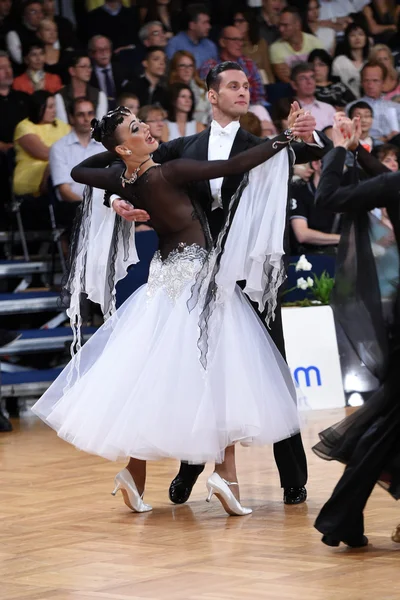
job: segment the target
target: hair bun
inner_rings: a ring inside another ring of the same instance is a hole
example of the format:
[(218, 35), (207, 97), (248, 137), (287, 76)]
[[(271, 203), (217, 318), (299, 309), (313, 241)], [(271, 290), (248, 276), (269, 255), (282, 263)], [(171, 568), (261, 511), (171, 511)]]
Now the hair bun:
[(95, 141), (100, 142), (102, 141), (102, 130), (101, 123), (98, 119), (94, 118), (91, 122), (91, 126), (92, 130), (91, 136)]

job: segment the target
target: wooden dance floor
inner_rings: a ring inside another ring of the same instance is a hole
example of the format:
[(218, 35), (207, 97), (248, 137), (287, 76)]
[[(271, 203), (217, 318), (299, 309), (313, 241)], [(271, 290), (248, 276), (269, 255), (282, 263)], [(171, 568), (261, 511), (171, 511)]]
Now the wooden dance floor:
[(312, 526), (318, 510), (327, 498), (341, 471), (341, 466), (318, 459), (309, 451), (320, 429), (342, 418), (343, 410), (309, 413), (305, 415), (304, 439), (309, 459), (309, 501), (304, 505), (284, 507), (271, 449), (238, 449), (238, 465), (243, 503), (255, 509), (248, 517), (227, 517), (217, 499), (206, 504), (205, 480), (211, 465), (201, 477), (188, 504), (174, 507), (168, 500), (167, 489), (178, 466), (172, 461), (149, 464), (146, 501), (153, 505), (153, 513), (132, 514), (122, 502), (122, 496), (111, 497), (114, 473), (122, 466), (81, 453), (56, 437), (55, 433), (33, 417), (23, 416), (12, 434), (0, 433), (0, 599), (5, 600), (230, 600), (264, 599), (323, 600), (387, 600), (400, 598), (399, 584), (400, 546), (390, 542), (391, 529), (400, 521), (400, 513), (394, 501), (381, 489), (376, 489), (366, 511), (366, 529), (372, 545), (364, 550), (331, 549), (321, 544), (319, 535)]

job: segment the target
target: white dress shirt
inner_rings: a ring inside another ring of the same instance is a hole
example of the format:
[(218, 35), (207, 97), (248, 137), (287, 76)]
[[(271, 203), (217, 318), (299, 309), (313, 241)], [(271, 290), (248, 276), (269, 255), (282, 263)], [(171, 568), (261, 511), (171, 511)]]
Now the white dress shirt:
[[(229, 158), (236, 135), (240, 127), (239, 121), (233, 121), (223, 128), (213, 119), (211, 126), (208, 149), (208, 160), (225, 160)], [(213, 199), (212, 210), (222, 207), (222, 203), (221, 190), (224, 177), (210, 180), (210, 184), (211, 194)]]
[[(52, 181), (54, 188), (66, 183), (70, 185), (72, 192), (81, 197), (83, 197), (84, 184), (77, 183), (72, 179), (71, 174), (72, 168), (84, 160), (99, 153), (104, 151), (102, 144), (92, 139), (89, 142), (88, 146), (83, 146), (79, 140), (74, 130), (52, 145), (49, 155), (49, 162)], [(57, 197), (61, 200), (58, 190)]]

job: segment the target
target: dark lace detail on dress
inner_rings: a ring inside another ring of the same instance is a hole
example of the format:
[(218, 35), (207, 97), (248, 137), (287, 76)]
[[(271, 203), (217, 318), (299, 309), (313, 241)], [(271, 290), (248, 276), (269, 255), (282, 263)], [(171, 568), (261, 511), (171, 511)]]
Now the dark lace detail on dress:
[(205, 370), (207, 366), (209, 347), (209, 322), (216, 306), (216, 302), (218, 291), (216, 279), (220, 266), (230, 228), (241, 198), (243, 191), (248, 184), (250, 174), (246, 173), (243, 178), (237, 190), (230, 200), (228, 214), (225, 222), (217, 241), (215, 251), (209, 253), (202, 268), (197, 275), (195, 282), (192, 287), (191, 296), (187, 302), (188, 309), (191, 312), (201, 299), (202, 303), (202, 308), (199, 320), (199, 327), (200, 333), (197, 345), (200, 351), (200, 362)]

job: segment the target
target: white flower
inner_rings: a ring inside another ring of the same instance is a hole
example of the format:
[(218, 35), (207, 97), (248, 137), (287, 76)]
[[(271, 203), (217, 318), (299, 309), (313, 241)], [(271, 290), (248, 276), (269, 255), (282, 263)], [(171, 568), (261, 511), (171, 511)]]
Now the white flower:
[(303, 277), (297, 279), (297, 288), (299, 288), (303, 290), (307, 290), (309, 286), (307, 282)]
[(307, 280), (308, 285), (310, 288), (313, 287), (314, 283), (314, 280), (310, 277), (308, 277)]
[(307, 259), (305, 255), (301, 255), (297, 263), (296, 262), (295, 270), (298, 271), (309, 271), (312, 269), (312, 265)]

